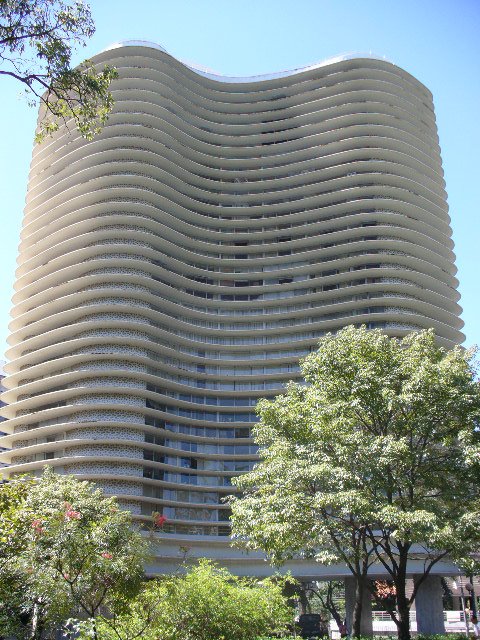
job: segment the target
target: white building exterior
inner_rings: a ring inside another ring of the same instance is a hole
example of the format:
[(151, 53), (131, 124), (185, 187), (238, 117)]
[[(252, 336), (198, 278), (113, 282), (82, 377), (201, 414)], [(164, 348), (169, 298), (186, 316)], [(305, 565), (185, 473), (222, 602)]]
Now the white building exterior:
[[(433, 326), (442, 344), (449, 347), (463, 341), (448, 211), (431, 93), (401, 68), (378, 58), (342, 58), (294, 72), (242, 79), (224, 78), (189, 68), (156, 46), (135, 44), (117, 46), (95, 56), (94, 63), (115, 65), (120, 75), (113, 85), (115, 109), (102, 133), (90, 143), (64, 128), (34, 149), (24, 218), (9, 343), (3, 430), (1, 461), (10, 464), (10, 473), (40, 472), (44, 465), (94, 481), (130, 509), (138, 520), (150, 522), (152, 510), (167, 516), (160, 566), (174, 566), (185, 553), (223, 558), (240, 573), (262, 573), (269, 569), (254, 556), (229, 549), (229, 512), (221, 498), (231, 493), (230, 479), (255, 464), (255, 448), (250, 435), (257, 399), (276, 394), (287, 380), (298, 378), (298, 359), (315, 349), (320, 336), (352, 323), (381, 328), (391, 336), (402, 336), (412, 330)], [(320, 566), (308, 575), (322, 574)]]

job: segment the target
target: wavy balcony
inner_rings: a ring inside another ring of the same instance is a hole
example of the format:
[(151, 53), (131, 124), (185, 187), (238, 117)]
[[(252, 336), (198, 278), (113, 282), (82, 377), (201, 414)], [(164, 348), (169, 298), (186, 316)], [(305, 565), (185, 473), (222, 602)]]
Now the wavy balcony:
[[(446, 348), (463, 341), (451, 233), (432, 98), (428, 90), (408, 73), (385, 60), (364, 57), (342, 58), (303, 70), (257, 78), (223, 78), (186, 66), (158, 47), (133, 44), (114, 47), (95, 56), (94, 63), (115, 65), (120, 73), (112, 88), (116, 107), (102, 133), (89, 143), (64, 128), (33, 151), (10, 329), (3, 430), (0, 446), (11, 449), (0, 454), (10, 473), (40, 473), (44, 464), (95, 482), (146, 523), (154, 510), (167, 516), (164, 539), (207, 542), (235, 564), (241, 561), (227, 546), (228, 510), (221, 498), (233, 491), (230, 478), (249, 469), (257, 458), (251, 434), (257, 398), (275, 396), (286, 381), (299, 377), (298, 359), (316, 348), (319, 337), (349, 324), (363, 324), (400, 337), (412, 330), (433, 327)], [(176, 563), (174, 551), (164, 562)]]

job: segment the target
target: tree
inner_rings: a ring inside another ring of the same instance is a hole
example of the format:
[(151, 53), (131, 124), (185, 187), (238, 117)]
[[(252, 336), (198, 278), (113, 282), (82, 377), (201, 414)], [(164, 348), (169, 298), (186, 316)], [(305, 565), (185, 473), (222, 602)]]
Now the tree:
[(19, 637), (23, 637), (27, 631), (30, 618), (30, 611), (25, 606), (23, 575), (15, 566), (15, 561), (19, 554), (25, 547), (25, 539), (18, 533), (23, 524), (19, 518), (19, 510), (33, 486), (33, 480), (24, 477), (13, 481), (0, 483), (0, 631), (2, 635)]
[(339, 628), (345, 618), (344, 595), (344, 585), (342, 581), (330, 581), (315, 582), (311, 587), (312, 596), (316, 596), (321, 606), (321, 613), (328, 616), (331, 615)]
[(72, 69), (71, 60), (75, 46), (84, 46), (95, 30), (89, 6), (80, 1), (70, 0), (3, 0), (0, 4), (0, 75), (8, 76), (17, 80), (24, 86), (32, 104), (41, 106), (36, 138), (37, 143), (58, 129), (61, 122), (67, 123), (71, 118), (83, 137), (90, 140), (105, 123), (113, 106), (113, 99), (108, 89), (111, 81), (118, 76), (116, 70), (107, 66), (98, 71), (88, 60)]
[[(102, 640), (134, 640), (140, 637), (152, 640), (160, 637), (164, 640), (252, 640), (272, 632), (281, 632), (292, 619), (292, 612), (282, 594), (283, 582), (270, 579), (258, 582), (238, 578), (204, 558), (184, 575), (174, 575), (146, 584), (139, 595), (129, 603), (127, 608), (119, 615), (99, 619), (98, 624)], [(88, 623), (81, 625), (84, 637), (88, 635)]]
[(322, 620), (326, 621), (331, 617), (334, 619), (338, 627), (343, 624), (345, 617), (344, 584), (342, 580), (337, 581), (329, 580), (330, 581), (312, 582), (297, 582), (292, 586), (292, 590), (298, 597), (300, 614), (304, 613), (309, 614), (314, 613), (320, 615)]
[(17, 536), (19, 524), (18, 513), (20, 507), (24, 503), (29, 492), (33, 487), (33, 480), (29, 478), (24, 477), (10, 482), (0, 481), (0, 573), (7, 568), (11, 559), (17, 555), (22, 546), (22, 540)]
[(16, 534), (21, 542), (19, 551), (11, 565), (22, 580), (23, 610), (31, 612), (29, 637), (39, 638), (45, 625), (63, 620), (70, 615), (79, 613), (93, 620), (93, 636), (97, 638), (95, 620), (101, 607), (114, 607), (117, 600), (135, 595), (141, 584), (146, 548), (142, 535), (133, 528), (130, 514), (118, 508), (115, 499), (106, 497), (91, 483), (78, 481), (72, 476), (57, 475), (47, 466), (42, 476), (29, 491), (17, 510), (16, 518), (18, 523)]
[[(254, 432), (262, 460), (252, 471), (235, 481), (245, 495), (231, 499), (233, 531), (237, 539), (248, 547), (264, 549), (275, 562), (302, 552), (326, 563), (346, 562), (357, 583), (354, 634), (359, 635), (362, 590), (369, 589), (375, 598), (375, 587), (367, 577), (370, 570), (382, 571), (395, 587), (396, 609), (390, 612), (401, 638), (409, 640), (409, 609), (421, 584), (436, 564), (446, 557), (464, 563), (471, 559), (469, 552), (478, 548), (478, 492), (480, 449), (479, 442), (480, 390), (475, 378), (473, 354), (457, 347), (448, 352), (437, 345), (432, 330), (412, 334), (401, 340), (389, 338), (380, 331), (350, 327), (321, 339), (318, 351), (307, 356), (301, 366), (306, 385), (290, 383), (285, 393), (272, 401), (263, 400), (256, 406), (261, 419)], [(405, 586), (407, 571), (415, 561), (418, 575), (412, 596), (407, 598)]]

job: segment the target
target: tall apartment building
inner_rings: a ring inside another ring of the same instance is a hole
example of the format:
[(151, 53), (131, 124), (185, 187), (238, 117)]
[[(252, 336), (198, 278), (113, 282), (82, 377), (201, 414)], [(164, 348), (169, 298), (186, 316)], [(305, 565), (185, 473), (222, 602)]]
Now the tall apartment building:
[(127, 43), (100, 53), (93, 61), (116, 66), (120, 76), (113, 86), (115, 109), (101, 135), (89, 143), (62, 127), (53, 138), (34, 148), (24, 220), (9, 343), (3, 429), (9, 433), (0, 443), (12, 449), (0, 456), (14, 472), (40, 473), (46, 461), (57, 470), (97, 482), (109, 494), (115, 494), (139, 521), (149, 521), (152, 510), (165, 514), (163, 565), (178, 561), (178, 547), (190, 546), (200, 554), (221, 556), (246, 567), (246, 558), (228, 549), (229, 511), (221, 499), (232, 492), (231, 477), (250, 469), (256, 458), (250, 431), (258, 398), (277, 394), (287, 380), (298, 378), (298, 359), (315, 349), (320, 336), (350, 324), (380, 328), (393, 337), (431, 326), (446, 347), (462, 342), (451, 235), (432, 98), (425, 86), (395, 64), (367, 57), (340, 58), (301, 70), (251, 78), (220, 77), (188, 67), (157, 46)]
[[(4, 372), (4, 368), (5, 362), (2, 360), (0, 360), (0, 396), (7, 389), (3, 385), (3, 379), (5, 376)], [(0, 412), (2, 407), (6, 405), (0, 398)], [(0, 428), (1, 430), (1, 424), (5, 419), (1, 414), (0, 416)], [(6, 466), (6, 462), (0, 461), (0, 467)], [(6, 433), (0, 430), (0, 440), (2, 436), (6, 435)], [(0, 452), (4, 451), (9, 449), (0, 446)]]

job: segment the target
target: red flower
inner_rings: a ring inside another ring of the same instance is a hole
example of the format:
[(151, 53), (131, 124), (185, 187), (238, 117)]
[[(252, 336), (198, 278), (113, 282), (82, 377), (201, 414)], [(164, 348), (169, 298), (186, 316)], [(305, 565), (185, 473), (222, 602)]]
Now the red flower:
[(154, 526), (157, 527), (162, 527), (163, 525), (167, 520), (167, 519), (164, 515), (156, 514), (154, 517)]
[(103, 558), (108, 559), (112, 559), (112, 554), (108, 552), (102, 552), (101, 555)]

